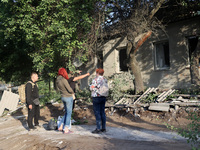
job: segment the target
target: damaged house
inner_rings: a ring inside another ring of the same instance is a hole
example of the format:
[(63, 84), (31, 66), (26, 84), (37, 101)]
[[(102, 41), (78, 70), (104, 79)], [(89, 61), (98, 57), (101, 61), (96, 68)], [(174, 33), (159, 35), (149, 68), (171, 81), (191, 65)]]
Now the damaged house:
[[(173, 89), (188, 88), (194, 84), (198, 85), (200, 80), (199, 76), (199, 72), (194, 75), (191, 70), (192, 66), (192, 56), (195, 51), (197, 59), (195, 63), (198, 63), (198, 71), (200, 71), (200, 66), (199, 61), (200, 57), (200, 16), (198, 15), (196, 16), (169, 22), (166, 27), (165, 31), (159, 31), (157, 35), (152, 35), (145, 41), (136, 54), (136, 58), (139, 64), (140, 70), (145, 88), (152, 87), (158, 88), (163, 90), (173, 88)], [(97, 53), (97, 57), (93, 61), (89, 62), (83, 70), (88, 71), (95, 74), (95, 69), (98, 67), (102, 67), (105, 71), (104, 75), (108, 77), (114, 74), (131, 73), (127, 65), (127, 41), (128, 43), (127, 37), (116, 37), (115, 37), (106, 41), (99, 49)], [(82, 81), (82, 87), (88, 86), (89, 80)], [(198, 83), (193, 83), (193, 78), (197, 78)]]

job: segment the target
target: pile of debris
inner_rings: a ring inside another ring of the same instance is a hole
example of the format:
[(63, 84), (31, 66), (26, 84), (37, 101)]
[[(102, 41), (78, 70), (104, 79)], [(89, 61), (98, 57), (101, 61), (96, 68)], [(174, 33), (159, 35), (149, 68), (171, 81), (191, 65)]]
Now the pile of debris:
[[(173, 94), (177, 90), (172, 89), (165, 91), (162, 92), (158, 94), (158, 92), (157, 94), (158, 88), (149, 88), (141, 95), (127, 95), (113, 105), (107, 105), (107, 107), (111, 108), (111, 111), (114, 111), (114, 109), (119, 108), (126, 108), (127, 110), (128, 111), (132, 109), (136, 110), (142, 107), (143, 108), (150, 110), (157, 111), (163, 111), (167, 112), (172, 108), (177, 112), (180, 107), (199, 107), (200, 105), (200, 95), (179, 94)], [(154, 102), (145, 103), (143, 102), (151, 93), (156, 93), (157, 95), (155, 100), (154, 98)], [(171, 98), (167, 98), (170, 96), (171, 96)]]
[[(125, 111), (129, 111), (133, 109), (135, 112), (139, 109), (141, 108), (146, 110), (159, 111), (163, 111), (167, 112), (172, 110), (173, 108), (173, 111), (178, 112), (179, 108), (182, 107), (198, 107), (199, 110), (200, 104), (200, 95), (179, 94), (172, 94), (176, 92), (174, 91), (176, 90), (172, 89), (158, 93), (158, 88), (149, 88), (141, 95), (126, 95), (120, 100), (114, 104), (111, 105), (107, 103), (106, 107), (111, 109), (111, 113), (113, 113), (115, 109), (122, 108), (127, 110)], [(22, 106), (18, 107), (19, 102), (25, 102), (23, 94), (22, 95), (19, 89), (19, 95), (11, 92), (9, 91), (4, 90), (0, 103), (0, 115), (1, 117), (3, 113), (6, 109), (7, 110), (12, 112), (24, 106)], [(154, 100), (150, 102), (146, 101), (152, 93), (156, 93), (156, 97), (152, 97), (154, 98)], [(24, 89), (21, 90), (24, 91)], [(168, 97), (171, 96), (171, 98)]]

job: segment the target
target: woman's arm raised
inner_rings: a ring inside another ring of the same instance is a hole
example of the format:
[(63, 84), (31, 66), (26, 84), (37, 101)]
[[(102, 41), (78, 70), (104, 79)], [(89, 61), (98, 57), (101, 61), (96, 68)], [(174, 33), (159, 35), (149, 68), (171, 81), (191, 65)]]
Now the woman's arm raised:
[(81, 75), (77, 77), (74, 77), (73, 81), (76, 81), (84, 78), (90, 75), (90, 73), (86, 73), (88, 74)]

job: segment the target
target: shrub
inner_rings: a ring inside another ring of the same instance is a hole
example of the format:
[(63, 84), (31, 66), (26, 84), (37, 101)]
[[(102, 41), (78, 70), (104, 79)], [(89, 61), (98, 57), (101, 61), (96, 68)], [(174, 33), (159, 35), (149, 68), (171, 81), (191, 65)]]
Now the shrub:
[[(110, 98), (115, 102), (119, 101), (122, 97), (126, 97), (126, 94), (128, 94), (133, 91), (134, 91), (133, 80), (134, 80), (134, 76), (128, 72), (124, 72), (126, 73), (116, 74), (112, 76), (108, 79), (109, 89), (110, 87)], [(131, 87), (131, 82), (132, 84), (133, 87)]]
[(154, 92), (150, 92), (152, 93), (149, 93), (147, 97), (141, 99), (140, 102), (143, 103), (155, 103), (158, 96), (158, 94)]
[[(133, 94), (134, 92), (134, 84), (133, 86), (134, 76), (129, 72), (123, 72), (125, 73), (115, 74), (110, 77), (104, 77), (107, 79), (109, 88), (109, 95), (107, 99), (115, 102), (119, 101), (122, 97), (126, 97), (126, 94)], [(89, 89), (85, 88), (85, 89), (77, 91), (76, 93), (76, 97), (79, 98), (86, 98), (88, 102), (91, 102), (91, 91)], [(95, 77), (96, 76), (91, 76), (89, 80), (89, 85), (91, 85), (92, 81)]]
[(192, 121), (188, 126), (188, 129), (183, 129), (179, 128), (178, 131), (179, 134), (187, 139), (187, 142), (191, 144), (193, 150), (200, 150), (200, 140), (199, 142), (200, 138), (199, 140), (200, 136), (200, 118), (198, 114), (198, 112), (191, 112), (189, 113), (189, 117), (188, 119)]
[(44, 81), (42, 81), (38, 82), (38, 83), (40, 98), (40, 104), (44, 105), (44, 104), (48, 103), (53, 100), (54, 101), (59, 101), (61, 96), (60, 97), (60, 93), (57, 93), (55, 89), (52, 87), (50, 87), (51, 89), (51, 91), (49, 91), (49, 87), (49, 83)]
[(82, 98), (84, 98), (86, 102), (92, 103), (90, 102), (92, 102), (91, 95), (91, 91), (87, 88), (82, 89), (84, 90), (77, 90), (76, 93), (76, 97), (77, 99)]
[(188, 124), (187, 129), (177, 128), (173, 127), (175, 126), (168, 125), (166, 126), (170, 129), (174, 131), (175, 131), (179, 132), (177, 133), (188, 140), (186, 141), (191, 144), (192, 148), (192, 150), (200, 150), (200, 122), (199, 112), (197, 111), (195, 112), (188, 112), (188, 120), (191, 120), (191, 122), (192, 123)]

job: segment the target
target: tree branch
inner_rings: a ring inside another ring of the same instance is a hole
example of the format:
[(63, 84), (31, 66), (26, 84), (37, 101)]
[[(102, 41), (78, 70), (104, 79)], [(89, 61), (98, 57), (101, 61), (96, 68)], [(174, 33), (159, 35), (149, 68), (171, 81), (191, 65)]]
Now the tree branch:
[(159, 9), (161, 6), (165, 1), (166, 0), (160, 0), (157, 4), (155, 8), (151, 11), (149, 18), (149, 19), (153, 19), (152, 18)]
[(152, 31), (148, 31), (147, 33), (143, 35), (143, 36), (138, 42), (136, 46), (136, 49), (134, 51), (134, 55), (138, 49), (147, 39), (152, 33)]

